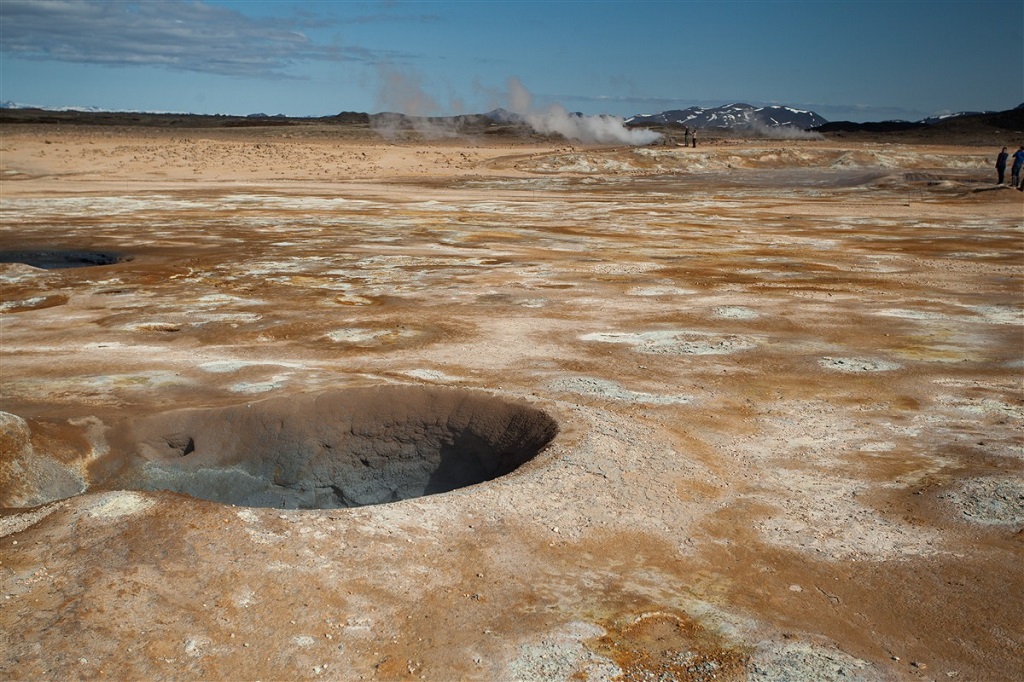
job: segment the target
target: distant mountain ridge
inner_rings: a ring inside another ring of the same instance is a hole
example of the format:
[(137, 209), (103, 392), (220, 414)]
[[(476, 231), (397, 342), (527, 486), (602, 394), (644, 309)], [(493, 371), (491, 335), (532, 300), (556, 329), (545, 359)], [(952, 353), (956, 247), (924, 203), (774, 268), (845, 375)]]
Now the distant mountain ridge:
[(1013, 109), (1004, 111), (964, 112), (930, 117), (914, 122), (899, 120), (860, 123), (848, 121), (834, 121), (815, 127), (815, 132), (826, 133), (887, 133), (916, 131), (944, 135), (954, 134), (958, 131), (966, 131), (973, 127), (1020, 132), (1024, 132), (1024, 102)]
[[(930, 135), (961, 134), (974, 128), (1024, 132), (1024, 103), (1006, 111), (988, 112), (963, 112), (933, 116), (917, 121), (894, 120), (873, 122), (828, 121), (816, 113), (785, 106), (756, 107), (741, 102), (717, 107), (692, 107), (653, 114), (641, 114), (625, 119), (626, 129), (687, 127), (759, 133), (810, 130), (817, 133), (922, 133)], [(101, 125), (193, 125), (201, 127), (228, 127), (276, 125), (293, 125), (308, 121), (317, 121), (415, 129), (419, 126), (452, 126), (453, 130), (472, 129), (487, 132), (507, 132), (516, 128), (529, 128), (528, 117), (503, 109), (496, 109), (485, 113), (454, 116), (420, 117), (385, 112), (374, 114), (346, 111), (335, 115), (314, 117), (297, 117), (256, 113), (247, 115), (199, 114), (164, 112), (114, 111), (85, 106), (41, 107), (0, 100), (0, 120), (6, 123), (49, 123), (74, 122)], [(616, 116), (589, 116), (576, 112), (567, 114), (567, 118), (624, 120)]]
[(626, 119), (626, 126), (663, 126), (672, 125), (693, 128), (718, 128), (734, 130), (746, 130), (766, 128), (790, 128), (803, 130), (826, 124), (827, 120), (814, 112), (783, 106), (773, 106), (757, 107), (743, 103), (733, 103), (718, 107), (707, 108), (695, 106), (680, 110), (672, 110), (654, 114), (641, 114)]
[(4, 101), (0, 101), (0, 109), (36, 109), (44, 111), (67, 112), (98, 113), (106, 111), (98, 107), (82, 106), (46, 107), (38, 107), (31, 105), (27, 105), (8, 100)]

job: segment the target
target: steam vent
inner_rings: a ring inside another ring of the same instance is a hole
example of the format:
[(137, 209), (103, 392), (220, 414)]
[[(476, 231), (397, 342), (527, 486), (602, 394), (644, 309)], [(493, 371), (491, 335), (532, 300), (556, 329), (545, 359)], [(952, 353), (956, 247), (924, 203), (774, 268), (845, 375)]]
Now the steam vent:
[(112, 487), (143, 490), (169, 490), (208, 500), (241, 506), (310, 509), (337, 508), (379, 504), (450, 491), (504, 476), (537, 455), (557, 435), (557, 425), (546, 413), (528, 406), (507, 402), (481, 393), (413, 387), (391, 386), (282, 398), (217, 409), (188, 409), (154, 416), (135, 424), (131, 438), (138, 458), (116, 477)]

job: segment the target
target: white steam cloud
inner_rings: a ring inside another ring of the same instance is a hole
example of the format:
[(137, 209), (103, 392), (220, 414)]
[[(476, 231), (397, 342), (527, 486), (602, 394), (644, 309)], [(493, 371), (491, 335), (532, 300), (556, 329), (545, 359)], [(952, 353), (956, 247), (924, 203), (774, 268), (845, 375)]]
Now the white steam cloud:
[[(387, 137), (398, 136), (410, 130), (429, 138), (450, 137), (459, 136), (456, 119), (438, 115), (443, 106), (424, 89), (424, 77), (416, 70), (382, 64), (378, 69), (379, 88), (376, 101), (380, 112), (372, 117), (372, 125), (381, 134)], [(586, 115), (570, 113), (558, 103), (542, 110), (534, 108), (532, 95), (517, 78), (510, 78), (504, 96), (495, 92), (490, 93), (497, 99), (504, 99), (507, 103), (507, 109), (539, 134), (558, 134), (568, 139), (588, 143), (640, 146), (654, 143), (662, 139), (662, 134), (643, 128), (630, 129), (626, 127), (624, 119), (609, 115)], [(454, 101), (449, 103), (450, 108), (460, 109), (465, 105)]]
[(763, 123), (757, 122), (751, 122), (749, 129), (755, 136), (771, 139), (806, 139), (821, 140), (826, 138), (820, 133), (813, 131), (791, 126), (769, 126)]
[(639, 146), (651, 144), (661, 139), (661, 134), (647, 129), (639, 128), (633, 129), (627, 128), (623, 118), (607, 115), (593, 115), (587, 116), (569, 113), (563, 106), (555, 104), (544, 110), (533, 109), (533, 97), (517, 78), (511, 78), (508, 82), (508, 107), (510, 111), (522, 117), (538, 134), (559, 134), (567, 138), (587, 143), (616, 144)]
[(371, 120), (372, 127), (385, 138), (396, 138), (410, 130), (428, 139), (447, 138), (459, 136), (452, 119), (446, 120), (438, 115), (442, 107), (424, 88), (424, 77), (419, 72), (408, 68), (403, 69), (386, 64), (378, 66), (378, 76), (380, 83), (377, 95), (378, 112)]
[(378, 70), (380, 85), (377, 96), (378, 111), (397, 112), (411, 116), (432, 116), (437, 114), (440, 109), (439, 103), (423, 89), (423, 75), (408, 69), (402, 70), (390, 65), (379, 65)]

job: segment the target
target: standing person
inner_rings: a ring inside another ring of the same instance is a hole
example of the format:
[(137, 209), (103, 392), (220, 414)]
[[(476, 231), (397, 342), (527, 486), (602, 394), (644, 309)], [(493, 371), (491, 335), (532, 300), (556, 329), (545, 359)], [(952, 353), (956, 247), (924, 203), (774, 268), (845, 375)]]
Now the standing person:
[(995, 166), (997, 171), (998, 176), (997, 185), (1003, 185), (1007, 160), (1008, 158), (1007, 147), (1003, 147), (1000, 153), (998, 154)]
[(1024, 145), (1021, 145), (1019, 149), (1013, 154), (1013, 163), (1011, 171), (1011, 182), (1012, 186), (1021, 190), (1024, 191), (1024, 184), (1021, 184), (1020, 179), (1021, 168), (1024, 166)]
[[(696, 127), (692, 133), (692, 148), (696, 148), (697, 146), (697, 132)], [(1024, 149), (1024, 147), (1021, 148)]]

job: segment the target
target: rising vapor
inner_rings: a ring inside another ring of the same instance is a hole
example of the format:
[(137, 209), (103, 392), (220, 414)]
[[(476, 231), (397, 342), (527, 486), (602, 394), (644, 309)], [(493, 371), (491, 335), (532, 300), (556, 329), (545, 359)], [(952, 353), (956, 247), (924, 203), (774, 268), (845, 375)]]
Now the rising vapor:
[[(544, 109), (534, 108), (532, 96), (518, 78), (510, 78), (504, 95), (492, 93), (497, 100), (505, 98), (507, 110), (540, 135), (558, 134), (568, 139), (588, 143), (640, 146), (654, 143), (662, 138), (662, 134), (643, 128), (630, 129), (626, 127), (624, 119), (609, 115), (585, 115), (568, 112), (563, 106), (556, 104)], [(455, 120), (437, 115), (442, 107), (423, 87), (423, 76), (413, 69), (384, 65), (378, 68), (379, 87), (376, 104), (382, 113), (373, 116), (372, 126), (385, 137), (397, 136), (401, 131), (411, 129), (428, 138), (454, 137), (460, 134)]]
[(769, 126), (759, 122), (752, 122), (749, 127), (750, 132), (757, 136), (769, 139), (786, 140), (800, 139), (817, 140), (821, 140), (826, 139), (824, 135), (818, 132), (797, 127), (789, 126)]
[(427, 93), (423, 86), (424, 77), (417, 70), (386, 64), (378, 66), (378, 76), (380, 83), (377, 95), (378, 114), (371, 117), (371, 126), (380, 134), (386, 138), (398, 137), (403, 131), (410, 129), (428, 139), (452, 138), (459, 135), (454, 121), (438, 117), (441, 107), (437, 100)]
[(539, 134), (559, 134), (567, 138), (587, 143), (612, 144), (623, 144), (633, 146), (647, 145), (662, 139), (662, 134), (649, 130), (640, 128), (632, 129), (627, 128), (623, 118), (607, 115), (585, 115), (570, 113), (560, 105), (556, 104), (544, 110), (533, 109), (533, 97), (517, 77), (508, 80), (508, 109), (518, 115)]

